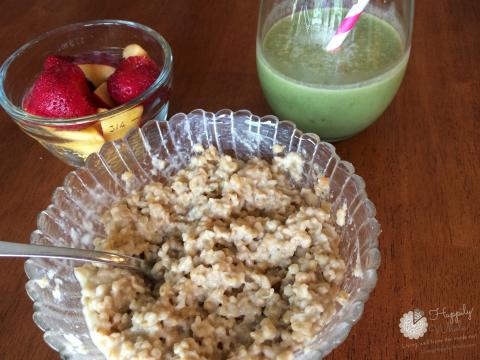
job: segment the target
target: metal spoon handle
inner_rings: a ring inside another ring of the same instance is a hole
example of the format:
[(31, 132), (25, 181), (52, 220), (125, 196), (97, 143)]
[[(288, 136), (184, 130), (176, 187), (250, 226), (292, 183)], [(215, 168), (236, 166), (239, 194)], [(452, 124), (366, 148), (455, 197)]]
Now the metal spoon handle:
[(0, 257), (29, 257), (48, 258), (69, 259), (87, 262), (94, 262), (108, 264), (114, 266), (127, 268), (145, 273), (146, 265), (142, 259), (106, 252), (82, 249), (28, 244), (16, 243), (0, 241)]

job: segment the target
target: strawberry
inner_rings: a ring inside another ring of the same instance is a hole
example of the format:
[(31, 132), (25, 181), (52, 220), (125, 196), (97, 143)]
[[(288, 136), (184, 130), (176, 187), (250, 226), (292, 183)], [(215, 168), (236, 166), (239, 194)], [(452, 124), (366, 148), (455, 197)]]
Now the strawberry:
[(98, 111), (91, 100), (91, 94), (87, 82), (83, 73), (78, 66), (69, 62), (66, 58), (55, 56), (49, 56), (45, 61), (43, 71), (35, 82), (24, 102), (24, 107), (26, 111), (34, 115), (52, 118), (74, 118), (94, 114)]
[(153, 84), (160, 74), (160, 70), (153, 60), (146, 56), (131, 56), (122, 60), (116, 70), (108, 79), (108, 90), (111, 97), (117, 104), (123, 104), (139, 96)]
[(141, 56), (130, 56), (126, 58), (122, 59), (118, 67), (120, 69), (128, 69), (143, 68), (143, 67), (157, 70), (159, 72), (158, 67), (154, 61), (149, 57), (145, 55)]
[(62, 65), (70, 63), (72, 63), (73, 59), (72, 57), (67, 56), (53, 55), (49, 55), (45, 60), (43, 65), (44, 69), (45, 70)]

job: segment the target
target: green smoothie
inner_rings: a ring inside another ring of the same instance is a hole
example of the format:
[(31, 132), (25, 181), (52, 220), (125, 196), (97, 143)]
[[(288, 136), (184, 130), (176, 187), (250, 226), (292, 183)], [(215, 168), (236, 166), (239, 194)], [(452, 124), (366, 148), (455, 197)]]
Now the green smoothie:
[(332, 34), (321, 19), (343, 18), (345, 11), (341, 9), (322, 9), (330, 14), (308, 11), (285, 17), (274, 24), (264, 37), (263, 42), (257, 45), (257, 65), (260, 81), (265, 95), (275, 114), (281, 118), (294, 121), (301, 130), (319, 134), (325, 140), (334, 141), (349, 137), (359, 132), (376, 120), (387, 107), (397, 91), (405, 72), (409, 54), (399, 33), (387, 22), (373, 15), (363, 13), (356, 25), (340, 48), (333, 52), (327, 52), (324, 48)]

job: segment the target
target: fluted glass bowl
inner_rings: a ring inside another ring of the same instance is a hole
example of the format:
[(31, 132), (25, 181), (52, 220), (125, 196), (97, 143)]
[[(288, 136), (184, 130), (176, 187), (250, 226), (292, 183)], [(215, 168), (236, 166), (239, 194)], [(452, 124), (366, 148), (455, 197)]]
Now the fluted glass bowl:
[[(377, 239), (381, 229), (375, 217), (375, 206), (368, 200), (363, 179), (354, 173), (354, 168), (349, 162), (339, 160), (331, 143), (321, 142), (315, 134), (303, 134), (289, 121), (280, 121), (274, 116), (258, 117), (247, 111), (223, 110), (215, 113), (196, 110), (188, 114), (178, 113), (167, 121), (149, 121), (140, 129), (134, 129), (122, 140), (106, 143), (99, 153), (90, 155), (84, 166), (68, 174), (62, 187), (57, 188), (53, 195), (52, 204), (38, 215), (38, 229), (31, 235), (31, 243), (92, 249), (95, 236), (104, 236), (104, 230), (99, 220), (101, 214), (116, 199), (126, 195), (125, 185), (121, 179), (121, 174), (128, 170), (135, 175), (135, 186), (140, 187), (148, 182), (160, 180), (188, 164), (193, 144), (199, 143), (205, 146), (214, 145), (219, 151), (243, 159), (253, 156), (272, 159), (272, 144), (283, 144), (287, 150), (300, 153), (305, 160), (302, 185), (310, 187), (319, 176), (328, 176), (330, 180), (333, 219), (339, 207), (347, 203), (346, 225), (337, 229), (341, 235), (340, 252), (348, 266), (342, 288), (349, 296), (345, 303), (337, 305), (337, 311), (330, 321), (317, 335), (310, 346), (297, 354), (296, 359), (320, 359), (345, 340), (352, 326), (361, 316), (365, 302), (376, 283), (380, 256)], [(102, 355), (92, 342), (82, 312), (80, 288), (73, 271), (79, 264), (72, 261), (59, 260), (28, 259), (24, 267), (29, 280), (26, 285), (27, 292), (34, 302), (33, 320), (44, 332), (44, 340), (65, 359), (104, 359)], [(158, 166), (164, 160), (170, 165), (161, 171)]]

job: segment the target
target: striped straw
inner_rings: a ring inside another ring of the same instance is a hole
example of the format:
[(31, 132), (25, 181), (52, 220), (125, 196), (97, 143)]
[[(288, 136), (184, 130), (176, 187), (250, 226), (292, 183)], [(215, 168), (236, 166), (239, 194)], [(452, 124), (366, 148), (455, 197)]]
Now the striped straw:
[(326, 48), (327, 51), (332, 51), (340, 47), (343, 42), (348, 35), (351, 30), (355, 25), (358, 19), (365, 8), (368, 4), (370, 0), (358, 0), (357, 4), (353, 5), (341, 23), (335, 34), (332, 38), (328, 44)]

